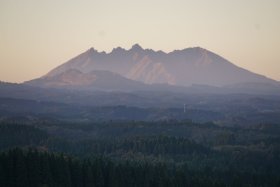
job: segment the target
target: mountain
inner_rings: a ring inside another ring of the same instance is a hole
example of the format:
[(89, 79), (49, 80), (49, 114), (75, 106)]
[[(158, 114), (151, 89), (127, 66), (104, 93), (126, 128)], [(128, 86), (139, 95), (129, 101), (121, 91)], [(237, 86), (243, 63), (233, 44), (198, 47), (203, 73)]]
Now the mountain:
[[(264, 76), (250, 72), (233, 64), (224, 58), (205, 49), (197, 47), (193, 48), (188, 48), (181, 50), (174, 50), (173, 52), (167, 53), (160, 51), (155, 51), (151, 49), (143, 49), (139, 44), (134, 44), (131, 49), (127, 50), (120, 47), (113, 49), (110, 53), (100, 52), (92, 48), (52, 70), (40, 79), (47, 80), (70, 70), (77, 70), (83, 73), (88, 73), (98, 70), (114, 72), (128, 79), (142, 82), (148, 84), (166, 84), (180, 86), (189, 86), (194, 84), (216, 86), (222, 86), (246, 83), (261, 83), (278, 84), (277, 82)], [(87, 83), (85, 79), (81, 82)]]

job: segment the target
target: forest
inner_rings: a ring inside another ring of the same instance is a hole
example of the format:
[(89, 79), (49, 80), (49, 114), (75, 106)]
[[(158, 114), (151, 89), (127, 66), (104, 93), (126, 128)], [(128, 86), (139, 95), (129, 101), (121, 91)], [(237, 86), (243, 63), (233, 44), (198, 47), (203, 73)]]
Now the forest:
[(115, 121), (84, 123), (70, 123), (58, 121), (38, 120), (23, 121), (19, 119), (9, 120), (0, 122), (0, 182), (0, 186), (115, 186), (280, 186), (279, 170), (280, 166), (280, 127), (276, 124), (261, 124), (249, 127), (229, 127), (219, 126), (212, 123), (197, 123), (190, 121), (182, 121), (172, 120), (151, 122), (137, 121)]

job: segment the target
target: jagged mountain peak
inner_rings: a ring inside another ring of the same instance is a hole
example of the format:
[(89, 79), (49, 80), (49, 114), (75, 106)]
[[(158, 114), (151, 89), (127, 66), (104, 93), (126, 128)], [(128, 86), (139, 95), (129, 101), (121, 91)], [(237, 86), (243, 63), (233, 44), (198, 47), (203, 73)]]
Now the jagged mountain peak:
[(121, 53), (127, 51), (123, 48), (121, 47), (115, 47), (117, 48), (112, 48), (114, 49), (110, 52), (114, 54), (115, 53)]
[(98, 51), (94, 48), (92, 47), (90, 48), (84, 53), (90, 55), (91, 54), (98, 53)]
[(130, 50), (135, 51), (140, 51), (144, 49), (140, 46), (140, 45), (136, 43), (136, 44), (133, 45)]

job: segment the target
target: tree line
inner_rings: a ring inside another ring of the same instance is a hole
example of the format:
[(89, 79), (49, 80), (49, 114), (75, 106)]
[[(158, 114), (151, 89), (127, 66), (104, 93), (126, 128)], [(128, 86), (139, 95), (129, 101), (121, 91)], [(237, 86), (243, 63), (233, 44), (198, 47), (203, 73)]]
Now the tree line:
[(132, 186), (136, 187), (140, 186), (153, 187), (170, 187), (190, 186), (194, 187), (229, 186), (269, 186), (271, 187), (280, 185), (280, 178), (266, 174), (260, 175), (233, 170), (217, 171), (207, 167), (201, 170), (197, 171), (190, 170), (187, 164), (177, 165), (169, 165), (163, 162), (159, 162), (155, 163), (142, 161), (117, 161), (102, 157), (95, 157), (84, 159), (80, 159), (62, 154), (58, 154), (41, 151), (34, 149), (23, 150), (19, 148), (0, 153), (0, 186), (11, 187), (41, 186), (46, 187), (50, 186), (55, 187), (91, 187)]

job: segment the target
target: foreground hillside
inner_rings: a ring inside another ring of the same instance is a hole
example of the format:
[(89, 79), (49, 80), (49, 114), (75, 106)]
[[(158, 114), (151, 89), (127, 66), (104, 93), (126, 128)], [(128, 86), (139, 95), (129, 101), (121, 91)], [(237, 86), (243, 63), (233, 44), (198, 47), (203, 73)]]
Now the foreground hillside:
[(231, 128), (219, 127), (213, 124), (200, 124), (189, 122), (168, 121), (164, 122), (114, 122), (92, 123), (71, 123), (40, 121), (30, 121), (20, 125), (16, 119), (0, 123), (0, 171), (0, 186), (108, 186), (279, 186), (280, 182), (279, 170), (280, 166), (280, 136), (280, 130), (279, 125), (271, 125), (267, 124), (259, 125), (249, 128)]
[(5, 187), (22, 186), (71, 186), (75, 187), (88, 186), (114, 186), (155, 187), (169, 187), (190, 186), (195, 187), (240, 186), (268, 186), (273, 187), (279, 185), (279, 176), (269, 173), (265, 173), (261, 174), (244, 172), (237, 169), (226, 169), (223, 171), (214, 170), (207, 168), (196, 170), (190, 170), (187, 163), (174, 167), (162, 162), (155, 163), (143, 161), (142, 162), (136, 161), (116, 162), (100, 157), (83, 160), (60, 154), (52, 154), (44, 152), (39, 152), (35, 150), (24, 151), (17, 149), (9, 152), (0, 154), (0, 173), (1, 180), (0, 185)]

